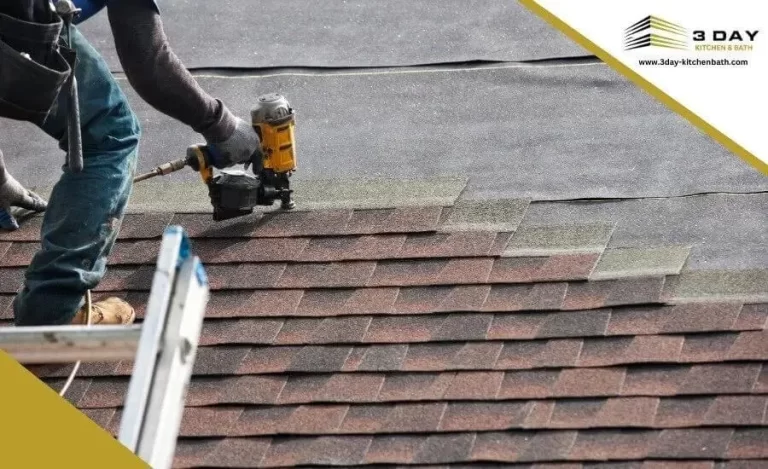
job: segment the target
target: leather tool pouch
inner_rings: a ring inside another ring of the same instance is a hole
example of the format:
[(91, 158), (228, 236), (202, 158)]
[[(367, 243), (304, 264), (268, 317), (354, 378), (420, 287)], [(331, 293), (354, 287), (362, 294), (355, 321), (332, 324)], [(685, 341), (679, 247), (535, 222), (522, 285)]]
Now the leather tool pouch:
[(64, 47), (60, 36), (63, 25), (62, 20), (53, 14), (48, 23), (38, 23), (23, 21), (4, 14), (0, 14), (0, 117), (32, 122), (40, 126), (44, 123), (56, 104), (60, 93), (72, 73), (75, 60), (74, 52)]

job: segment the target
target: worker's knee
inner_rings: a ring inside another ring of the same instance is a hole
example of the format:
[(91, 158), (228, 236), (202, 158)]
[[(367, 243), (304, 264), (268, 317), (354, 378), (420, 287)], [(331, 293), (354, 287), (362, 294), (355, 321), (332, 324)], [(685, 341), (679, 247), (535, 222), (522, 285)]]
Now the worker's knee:
[(122, 92), (118, 89), (111, 92), (108, 99), (103, 103), (103, 109), (91, 113), (92, 117), (87, 122), (83, 122), (83, 150), (87, 157), (87, 153), (100, 154), (107, 152), (119, 152), (124, 154), (128, 157), (135, 158), (135, 151), (138, 147), (141, 134), (141, 129), (139, 121)]

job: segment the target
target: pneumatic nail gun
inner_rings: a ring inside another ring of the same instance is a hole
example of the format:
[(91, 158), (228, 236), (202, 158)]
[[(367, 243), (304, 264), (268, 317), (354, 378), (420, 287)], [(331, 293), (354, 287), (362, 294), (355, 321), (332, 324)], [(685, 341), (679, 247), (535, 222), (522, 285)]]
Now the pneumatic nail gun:
[(272, 206), (278, 199), (281, 203), (281, 208), (289, 210), (295, 208), (289, 179), (296, 169), (295, 136), (295, 112), (285, 98), (278, 94), (267, 94), (258, 98), (257, 104), (251, 111), (252, 124), (261, 141), (261, 152), (255, 152), (250, 161), (245, 163), (245, 169), (251, 168), (253, 177), (245, 172), (239, 174), (224, 172), (214, 175), (209, 147), (202, 145), (193, 145), (188, 148), (186, 157), (163, 164), (149, 172), (135, 178), (134, 183), (160, 175), (165, 175), (188, 166), (199, 173), (207, 187), (213, 208), (213, 220), (220, 221), (251, 214), (256, 206)]

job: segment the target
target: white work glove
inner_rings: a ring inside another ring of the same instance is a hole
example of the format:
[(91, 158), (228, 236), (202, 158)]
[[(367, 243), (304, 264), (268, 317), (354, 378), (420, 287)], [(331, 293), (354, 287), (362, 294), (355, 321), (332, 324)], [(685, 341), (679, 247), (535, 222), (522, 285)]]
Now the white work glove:
[(12, 214), (11, 207), (18, 207), (35, 212), (41, 212), (46, 210), (47, 206), (47, 202), (41, 197), (33, 192), (26, 189), (17, 181), (13, 178), (6, 168), (2, 152), (0, 150), (0, 228), (8, 230), (15, 230), (19, 228), (19, 224)]
[(236, 118), (236, 126), (232, 135), (226, 140), (219, 142), (215, 142), (207, 141), (208, 147), (210, 151), (212, 159), (211, 164), (218, 169), (223, 169), (238, 164), (244, 164), (252, 162), (252, 157), (262, 159), (261, 142), (258, 135), (250, 123), (240, 118)]

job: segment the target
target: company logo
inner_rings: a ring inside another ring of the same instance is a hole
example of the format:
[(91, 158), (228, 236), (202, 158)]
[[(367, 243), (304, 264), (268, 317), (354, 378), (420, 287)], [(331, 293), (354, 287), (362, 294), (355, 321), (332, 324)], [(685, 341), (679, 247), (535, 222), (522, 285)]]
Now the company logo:
[(654, 47), (672, 49), (687, 49), (688, 45), (687, 41), (688, 37), (688, 33), (682, 26), (663, 19), (656, 16), (650, 15), (633, 24), (625, 29), (625, 50), (631, 50), (649, 47)]

